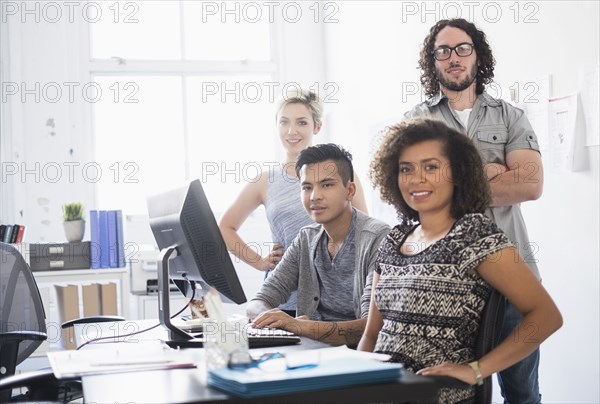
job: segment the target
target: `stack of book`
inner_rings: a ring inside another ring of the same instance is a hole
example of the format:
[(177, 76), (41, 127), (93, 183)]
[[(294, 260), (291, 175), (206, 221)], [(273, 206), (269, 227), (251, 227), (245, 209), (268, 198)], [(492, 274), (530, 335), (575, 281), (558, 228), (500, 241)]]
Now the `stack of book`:
[(16, 224), (8, 225), (0, 224), (0, 241), (6, 243), (22, 243), (25, 229), (25, 226)]
[(125, 267), (126, 262), (123, 233), (123, 219), (121, 210), (90, 210), (90, 228), (91, 234), (90, 238), (91, 244), (91, 269), (108, 268), (120, 268)]

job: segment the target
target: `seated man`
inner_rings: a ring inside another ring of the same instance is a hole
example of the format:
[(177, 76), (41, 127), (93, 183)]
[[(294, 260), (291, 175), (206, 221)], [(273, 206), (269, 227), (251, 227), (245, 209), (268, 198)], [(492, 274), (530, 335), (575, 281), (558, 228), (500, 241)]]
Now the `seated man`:
[[(353, 169), (350, 153), (335, 144), (322, 144), (310, 147), (301, 152), (295, 167), (301, 184), (301, 198), (308, 215), (317, 223), (302, 228), (276, 268), (266, 280), (257, 294), (247, 305), (247, 314), (255, 328), (266, 327), (284, 329), (299, 335), (333, 344), (357, 345), (365, 328), (370, 296), (370, 285), (379, 245), (389, 230), (388, 225), (366, 215), (352, 207), (352, 200), (356, 189), (353, 179)], [(287, 300), (292, 291), (298, 289), (297, 317), (293, 318), (276, 307)]]

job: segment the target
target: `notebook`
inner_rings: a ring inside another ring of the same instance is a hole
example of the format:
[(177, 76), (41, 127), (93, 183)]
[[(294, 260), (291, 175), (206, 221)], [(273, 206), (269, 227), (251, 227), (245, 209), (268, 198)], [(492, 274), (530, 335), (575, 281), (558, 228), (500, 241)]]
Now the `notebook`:
[(305, 391), (314, 391), (369, 384), (377, 384), (393, 382), (398, 380), (402, 373), (403, 366), (398, 363), (381, 362), (368, 359), (350, 358), (340, 358), (322, 361), (317, 367), (293, 369), (272, 373), (256, 368), (252, 368), (245, 370), (234, 370), (226, 368), (210, 370), (208, 374), (208, 385), (243, 398), (250, 398), (280, 394), (286, 394)]

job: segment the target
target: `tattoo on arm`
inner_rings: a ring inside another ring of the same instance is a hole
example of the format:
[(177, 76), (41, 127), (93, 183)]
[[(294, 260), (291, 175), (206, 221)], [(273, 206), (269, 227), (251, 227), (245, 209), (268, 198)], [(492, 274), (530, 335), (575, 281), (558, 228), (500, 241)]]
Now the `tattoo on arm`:
[(331, 322), (326, 324), (331, 327), (317, 339), (320, 341), (326, 341), (335, 336), (342, 337), (347, 345), (356, 345), (360, 340), (364, 331), (359, 327), (355, 327), (349, 326), (345, 328), (341, 328), (337, 322)]
[(339, 327), (337, 322), (328, 323), (331, 325), (331, 326), (329, 330), (328, 330), (322, 335), (317, 339), (321, 341), (326, 341), (327, 339), (338, 331)]
[(362, 336), (363, 332), (360, 328), (349, 327), (344, 330), (341, 330), (341, 335), (344, 336), (347, 345), (354, 345), (359, 343)]

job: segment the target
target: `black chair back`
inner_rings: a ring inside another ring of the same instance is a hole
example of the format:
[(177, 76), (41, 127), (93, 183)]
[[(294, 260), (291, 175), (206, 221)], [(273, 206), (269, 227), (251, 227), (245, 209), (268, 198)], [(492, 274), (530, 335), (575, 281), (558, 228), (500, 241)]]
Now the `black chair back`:
[[(37, 349), (46, 338), (46, 330), (45, 315), (39, 291), (30, 268), (17, 248), (9, 244), (0, 242), (0, 380), (14, 374), (16, 366), (28, 357)], [(10, 398), (10, 391), (1, 391), (0, 396), (0, 402), (7, 402)]]
[[(485, 306), (482, 315), (475, 350), (475, 357), (480, 358), (492, 350), (498, 344), (501, 330), (503, 325), (506, 300), (504, 296), (493, 288)], [(483, 385), (477, 386), (475, 396), (475, 404), (490, 404), (492, 399), (492, 378), (487, 376), (484, 380)]]

